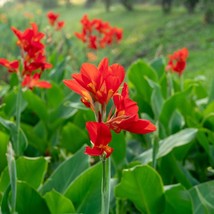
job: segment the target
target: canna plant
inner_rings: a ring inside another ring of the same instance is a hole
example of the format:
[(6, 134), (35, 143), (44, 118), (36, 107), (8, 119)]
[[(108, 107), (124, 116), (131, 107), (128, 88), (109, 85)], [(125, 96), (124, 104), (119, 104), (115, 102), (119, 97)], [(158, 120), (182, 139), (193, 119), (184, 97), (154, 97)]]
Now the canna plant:
[[(84, 63), (81, 68), (80, 74), (73, 74), (71, 80), (64, 80), (64, 84), (72, 90), (81, 95), (81, 100), (85, 106), (91, 109), (94, 113), (96, 121), (94, 122), (87, 122), (86, 127), (89, 134), (92, 147), (86, 145), (85, 154), (92, 156), (99, 156), (102, 162), (102, 189), (101, 187), (102, 195), (102, 200), (101, 213), (105, 214), (109, 213), (110, 194), (109, 190), (110, 178), (110, 162), (109, 158), (114, 149), (108, 145), (111, 141), (111, 130), (119, 133), (123, 130), (139, 134), (144, 134), (152, 132), (156, 130), (156, 127), (148, 120), (140, 119), (138, 115), (138, 107), (136, 103), (129, 98), (128, 91), (128, 86), (124, 83), (121, 93), (118, 91), (125, 77), (125, 72), (123, 67), (117, 63), (109, 66), (107, 58), (104, 58), (100, 63), (98, 67), (88, 63)], [(113, 105), (109, 107), (110, 103), (113, 99)], [(108, 106), (110, 110), (106, 111)]]

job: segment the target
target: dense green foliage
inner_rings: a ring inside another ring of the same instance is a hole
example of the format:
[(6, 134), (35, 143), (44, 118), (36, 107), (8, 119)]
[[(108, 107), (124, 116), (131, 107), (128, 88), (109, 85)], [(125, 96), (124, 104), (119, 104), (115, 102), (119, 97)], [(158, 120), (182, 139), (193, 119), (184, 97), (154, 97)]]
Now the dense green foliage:
[[(166, 214), (177, 213), (192, 213), (197, 214), (214, 213), (213, 199), (214, 179), (214, 144), (214, 110), (213, 85), (211, 81), (213, 60), (212, 27), (203, 24), (200, 13), (189, 15), (182, 9), (178, 8), (172, 14), (164, 16), (160, 8), (148, 5), (140, 5), (135, 11), (128, 13), (118, 6), (114, 7), (111, 13), (107, 14), (100, 8), (88, 10), (75, 6), (69, 10), (63, 7), (56, 9), (60, 14), (60, 18), (67, 23), (63, 32), (53, 32), (51, 43), (47, 38), (45, 42), (47, 59), (53, 64), (53, 68), (46, 72), (43, 77), (52, 83), (52, 88), (46, 90), (40, 89), (26, 90), (22, 91), (19, 109), (21, 114), (21, 125), (18, 145), (16, 145), (17, 137), (16, 129), (17, 109), (16, 103), (18, 95), (17, 79), (15, 74), (9, 75), (6, 70), (0, 67), (1, 75), (0, 93), (1, 102), (0, 111), (0, 206), (2, 213), (12, 213), (14, 208), (19, 214), (36, 213), (46, 214), (67, 213), (99, 213), (101, 201), (101, 165), (98, 158), (91, 158), (84, 154), (84, 147), (90, 144), (88, 134), (85, 128), (85, 123), (94, 119), (93, 113), (80, 102), (79, 96), (64, 86), (62, 80), (70, 77), (71, 73), (78, 72), (82, 63), (89, 60), (86, 56), (88, 50), (73, 36), (73, 32), (80, 30), (79, 21), (84, 13), (92, 17), (98, 17), (108, 21), (113, 25), (123, 28), (124, 32), (124, 38), (122, 43), (96, 52), (97, 59), (92, 63), (96, 64), (105, 56), (113, 63), (122, 63), (126, 70), (126, 81), (129, 85), (131, 98), (138, 103), (140, 117), (151, 120), (158, 128), (155, 133), (140, 135), (123, 132), (119, 134), (112, 133), (112, 140), (110, 144), (114, 149), (111, 158), (112, 167), (110, 212), (119, 214), (130, 213)], [(11, 25), (24, 30), (30, 21), (38, 22), (40, 30), (48, 34), (50, 30), (45, 16), (46, 11), (42, 11), (38, 4), (28, 8), (27, 18), (22, 5), (13, 5), (6, 14), (5, 22), (1, 19), (0, 27), (4, 33), (1, 34), (1, 56), (12, 60), (19, 56), (16, 40), (10, 29)], [(175, 73), (166, 72), (167, 55), (184, 46), (188, 48), (190, 54), (184, 76), (180, 77)], [(12, 152), (11, 144), (18, 146), (16, 155)], [(196, 32), (198, 36), (191, 36)]]

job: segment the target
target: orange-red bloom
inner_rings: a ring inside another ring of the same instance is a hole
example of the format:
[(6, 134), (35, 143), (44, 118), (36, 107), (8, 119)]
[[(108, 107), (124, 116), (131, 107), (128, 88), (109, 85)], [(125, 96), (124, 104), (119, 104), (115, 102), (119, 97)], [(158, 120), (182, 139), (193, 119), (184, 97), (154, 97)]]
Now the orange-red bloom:
[(69, 80), (64, 80), (64, 84), (72, 90), (77, 93), (81, 95), (81, 101), (88, 107), (92, 108), (93, 111), (95, 108), (94, 104), (97, 102), (105, 106), (111, 98), (117, 91), (124, 79), (125, 75), (125, 71), (122, 66), (118, 64), (108, 65), (108, 59), (104, 58), (100, 63), (98, 67), (97, 67), (92, 64), (88, 63), (84, 63), (81, 68), (80, 73), (71, 75), (73, 79)]
[(183, 48), (175, 52), (171, 55), (169, 55), (169, 60), (168, 64), (166, 68), (167, 72), (169, 70), (173, 72), (175, 72), (179, 74), (179, 77), (184, 72), (186, 65), (186, 60), (188, 56), (188, 50), (187, 48)]
[(56, 26), (56, 30), (61, 30), (64, 26), (65, 22), (64, 24), (64, 21), (58, 21)]
[(47, 17), (50, 25), (53, 26), (54, 26), (59, 16), (60, 15), (51, 11), (50, 10), (47, 14)]
[(15, 72), (15, 74), (18, 70), (19, 65), (19, 61), (17, 60), (11, 61), (11, 62), (6, 59), (2, 58), (0, 58), (0, 65), (1, 65), (7, 68), (9, 70), (7, 71), (11, 73)]
[(75, 36), (83, 42), (88, 44), (88, 48), (93, 49), (104, 48), (108, 45), (110, 45), (115, 42), (119, 42), (122, 38), (123, 33), (122, 29), (117, 28), (112, 26), (107, 22), (102, 21), (101, 19), (97, 19), (89, 20), (87, 15), (84, 15), (82, 19), (81, 18), (82, 29), (81, 33), (77, 32), (75, 32)]
[(51, 84), (49, 82), (40, 80), (40, 74), (36, 73), (32, 76), (28, 75), (25, 75), (23, 80), (22, 83), (22, 87), (26, 87), (30, 89), (33, 89), (34, 87), (43, 88), (51, 88)]
[(17, 37), (18, 38), (17, 45), (26, 52), (28, 53), (28, 56), (32, 58), (33, 57), (39, 52), (44, 51), (44, 46), (41, 41), (41, 39), (45, 36), (44, 33), (39, 32), (36, 23), (32, 23), (31, 26), (33, 28), (29, 28), (27, 29), (23, 32), (20, 31), (14, 27), (11, 27), (11, 29)]
[(87, 146), (84, 153), (93, 156), (100, 156), (104, 154), (106, 155), (106, 158), (108, 158), (111, 154), (113, 151), (113, 149), (107, 145), (110, 143), (110, 142), (112, 138), (110, 130), (108, 126), (103, 123), (93, 122), (87, 122), (86, 125), (90, 138), (91, 142), (93, 146), (92, 148), (88, 146)]
[(138, 113), (138, 108), (137, 103), (130, 99), (128, 93), (128, 87), (125, 83), (121, 94), (116, 94), (113, 96), (113, 100), (116, 108), (115, 113), (112, 114), (114, 115), (109, 115), (108, 119), (106, 123), (107, 125), (117, 133), (118, 133), (122, 130), (125, 130), (133, 133), (142, 134), (146, 134), (155, 131), (156, 129), (155, 125), (154, 125), (148, 120), (144, 120), (139, 118)]
[[(11, 29), (18, 39), (17, 44), (20, 47), (21, 51), (21, 57), (22, 59), (20, 63), (17, 59), (11, 62), (10, 62), (6, 59), (0, 59), (0, 65), (1, 65), (5, 66), (8, 70), (10, 72), (16, 72), (21, 78), (23, 87), (27, 87), (31, 89), (34, 87), (46, 88), (50, 88), (51, 84), (45, 81), (41, 81), (40, 78), (45, 69), (51, 68), (53, 66), (52, 65), (46, 62), (45, 52), (43, 42), (42, 44), (41, 40), (44, 36), (44, 34), (38, 31), (38, 27), (37, 27), (36, 23), (32, 23), (30, 28), (28, 28), (24, 31), (23, 32), (19, 30), (14, 27), (11, 27)], [(23, 68), (19, 71), (19, 67)], [(20, 67), (19, 64), (22, 63)]]

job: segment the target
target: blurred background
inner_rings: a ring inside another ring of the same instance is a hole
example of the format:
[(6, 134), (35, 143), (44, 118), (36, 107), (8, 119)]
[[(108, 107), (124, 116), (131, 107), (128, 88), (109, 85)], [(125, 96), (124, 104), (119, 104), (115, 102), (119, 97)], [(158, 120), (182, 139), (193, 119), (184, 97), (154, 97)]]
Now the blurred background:
[[(98, 58), (108, 56), (112, 62), (118, 62), (128, 67), (134, 61), (139, 58), (142, 58), (149, 61), (158, 56), (162, 56), (166, 57), (176, 50), (183, 47), (188, 47), (190, 54), (187, 63), (187, 70), (183, 76), (190, 77), (203, 74), (209, 81), (213, 74), (214, 38), (214, 0), (0, 0), (0, 31), (1, 29), (0, 39), (1, 43), (0, 48), (0, 57), (7, 58), (13, 60), (18, 53), (18, 49), (15, 45), (16, 39), (10, 29), (11, 25), (23, 31), (28, 26), (30, 22), (36, 22), (39, 26), (41, 31), (47, 31), (48, 21), (46, 15), (48, 11), (52, 11), (56, 13), (60, 14), (60, 20), (64, 20), (65, 24), (63, 31), (67, 38), (74, 46), (74, 51), (76, 43), (80, 45), (80, 41), (74, 36), (75, 32), (81, 31), (81, 25), (80, 21), (84, 14), (88, 15), (89, 19), (98, 18), (108, 22), (113, 26), (123, 29), (123, 39), (117, 47), (101, 51), (97, 54)], [(60, 35), (58, 40), (60, 43)], [(75, 69), (78, 69), (78, 64)]]

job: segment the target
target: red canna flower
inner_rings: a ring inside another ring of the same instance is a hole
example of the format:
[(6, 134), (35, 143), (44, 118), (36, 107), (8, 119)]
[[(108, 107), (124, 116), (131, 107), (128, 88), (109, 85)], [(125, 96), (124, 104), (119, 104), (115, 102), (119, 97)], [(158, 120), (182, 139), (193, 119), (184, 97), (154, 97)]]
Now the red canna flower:
[(33, 76), (29, 75), (25, 75), (22, 82), (22, 87), (26, 87), (30, 89), (33, 89), (34, 87), (43, 88), (51, 88), (51, 84), (49, 82), (40, 80), (40, 75), (39, 73), (35, 73)]
[(125, 75), (125, 71), (122, 66), (118, 64), (114, 64), (110, 66), (108, 64), (108, 59), (104, 58), (100, 63), (98, 67), (97, 67), (92, 64), (88, 63), (84, 63), (82, 66), (79, 74), (72, 74), (73, 79), (69, 80), (64, 80), (64, 84), (72, 90), (77, 93), (81, 95), (82, 99), (81, 100), (85, 105), (95, 111), (95, 106), (93, 105), (97, 102), (105, 106), (111, 98), (117, 91), (124, 79)]
[(183, 48), (175, 52), (171, 55), (169, 55), (169, 60), (168, 64), (166, 68), (167, 72), (169, 70), (173, 72), (175, 72), (179, 74), (179, 77), (184, 72), (186, 65), (186, 60), (188, 56), (188, 50), (187, 48)]
[(57, 14), (51, 11), (50, 11), (47, 13), (47, 17), (50, 25), (53, 26), (54, 26), (59, 16), (59, 14)]
[(15, 74), (18, 70), (19, 65), (19, 61), (17, 60), (11, 61), (11, 62), (6, 59), (2, 58), (0, 58), (0, 65), (1, 65), (7, 68), (8, 70), (8, 72), (12, 73), (14, 72)]
[(64, 21), (58, 21), (56, 26), (56, 30), (58, 30), (58, 31), (62, 29), (63, 28), (65, 24)]
[(33, 28), (29, 28), (27, 29), (23, 32), (20, 31), (14, 27), (11, 27), (11, 29), (17, 37), (18, 38), (17, 45), (26, 52), (28, 53), (29, 57), (33, 57), (39, 52), (44, 50), (44, 46), (40, 40), (44, 37), (44, 34), (38, 31), (38, 27), (37, 27), (36, 23), (32, 23), (31, 26)]
[(75, 32), (75, 36), (83, 42), (88, 44), (88, 48), (93, 49), (104, 48), (108, 45), (110, 45), (114, 42), (119, 42), (122, 38), (122, 29), (116, 28), (117, 27), (112, 27), (108, 22), (104, 22), (100, 19), (97, 19), (89, 20), (87, 15), (84, 15), (82, 19), (81, 20), (82, 27), (82, 31), (81, 33)]
[(156, 127), (148, 120), (144, 120), (139, 118), (138, 113), (138, 108), (137, 103), (130, 99), (128, 93), (128, 88), (127, 84), (124, 84), (121, 94), (116, 94), (113, 96), (113, 100), (116, 108), (116, 110), (112, 117), (110, 114), (106, 123), (107, 125), (117, 133), (118, 133), (122, 130), (131, 131), (129, 132), (140, 134), (144, 134), (152, 132), (156, 130)]
[(86, 125), (90, 138), (91, 142), (93, 146), (92, 148), (88, 146), (87, 146), (84, 153), (93, 156), (100, 156), (104, 154), (106, 155), (106, 158), (108, 158), (111, 154), (113, 152), (113, 148), (109, 147), (108, 145), (112, 138), (110, 130), (108, 126), (103, 123), (93, 122), (87, 122)]

